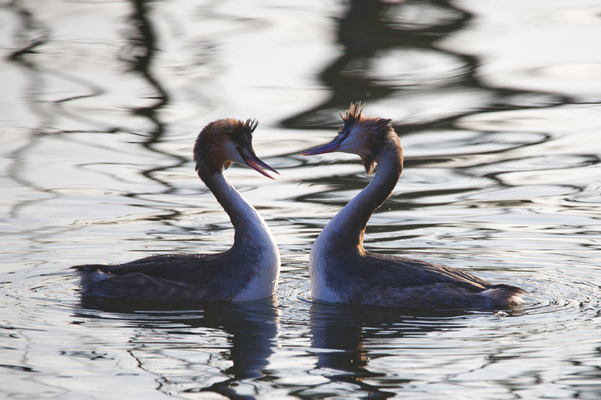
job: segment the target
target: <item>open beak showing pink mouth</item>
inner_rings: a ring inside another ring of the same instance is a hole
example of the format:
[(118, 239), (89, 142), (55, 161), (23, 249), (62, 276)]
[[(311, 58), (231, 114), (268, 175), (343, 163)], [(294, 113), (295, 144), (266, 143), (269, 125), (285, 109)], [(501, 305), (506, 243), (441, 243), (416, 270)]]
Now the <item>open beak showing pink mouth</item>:
[(240, 154), (245, 163), (250, 167), (265, 176), (269, 178), (274, 180), (275, 179), (262, 169), (266, 169), (279, 175), (277, 171), (265, 163), (261, 160), (253, 153), (249, 153), (244, 151), (240, 151)]

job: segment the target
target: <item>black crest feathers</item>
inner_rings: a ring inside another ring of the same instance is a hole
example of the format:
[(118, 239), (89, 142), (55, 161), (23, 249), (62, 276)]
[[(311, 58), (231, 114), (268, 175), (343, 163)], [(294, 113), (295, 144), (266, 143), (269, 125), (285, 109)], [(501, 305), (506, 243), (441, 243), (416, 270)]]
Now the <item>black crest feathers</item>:
[(356, 124), (360, 124), (373, 130), (376, 134), (370, 136), (370, 143), (366, 147), (366, 152), (360, 154), (367, 174), (370, 175), (374, 170), (377, 164), (376, 160), (377, 156), (381, 149), (386, 136), (392, 129), (391, 119), (377, 118), (369, 118), (362, 115), (365, 104), (360, 102), (351, 103), (349, 108), (344, 115), (340, 111), (340, 115), (344, 122), (343, 126), (339, 134), (347, 134)]
[(258, 121), (255, 119), (248, 119), (244, 122), (243, 127), (244, 129), (248, 130), (251, 134), (254, 132), (258, 125)]
[(343, 115), (341, 111), (340, 115), (344, 122), (349, 125), (362, 120), (363, 119), (362, 112), (365, 106), (365, 105), (360, 102), (352, 103), (351, 102), (349, 110), (346, 111), (346, 115)]

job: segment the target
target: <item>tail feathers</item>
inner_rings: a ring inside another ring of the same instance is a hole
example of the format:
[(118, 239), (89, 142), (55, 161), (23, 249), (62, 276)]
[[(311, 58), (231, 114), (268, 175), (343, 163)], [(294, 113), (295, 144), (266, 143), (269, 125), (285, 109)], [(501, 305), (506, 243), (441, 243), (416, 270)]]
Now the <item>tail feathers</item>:
[(493, 285), (479, 294), (486, 297), (489, 301), (491, 306), (495, 306), (518, 305), (523, 303), (522, 294), (526, 293), (525, 290), (515, 286), (504, 284), (496, 284), (498, 285)]
[(108, 279), (111, 275), (104, 272), (99, 269), (94, 268), (94, 266), (85, 266), (85, 268), (77, 266), (79, 267), (72, 267), (77, 269), (76, 273), (80, 278), (82, 290), (82, 294), (86, 294), (90, 288), (96, 283), (103, 280)]
[(504, 284), (498, 284), (490, 286), (490, 289), (502, 289), (514, 294), (522, 294), (527, 292), (523, 289), (515, 286)]

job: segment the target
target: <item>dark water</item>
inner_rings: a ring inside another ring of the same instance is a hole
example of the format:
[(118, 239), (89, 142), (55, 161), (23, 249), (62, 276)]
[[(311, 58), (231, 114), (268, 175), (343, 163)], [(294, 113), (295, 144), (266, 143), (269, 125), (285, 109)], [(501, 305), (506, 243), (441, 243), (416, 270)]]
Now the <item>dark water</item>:
[[(9, 399), (118, 399), (373, 398), (458, 399), (601, 398), (600, 246), (601, 64), (601, 8), (596, 1), (326, 2), (208, 2), (186, 1), (153, 2), (17, 1), (0, 1), (0, 210), (0, 347), (0, 396)], [(307, 261), (313, 240), (333, 215), (369, 182), (357, 158), (340, 154), (301, 158), (298, 153), (332, 138), (340, 122), (338, 112), (357, 100), (367, 101), (366, 115), (392, 118), (405, 149), (406, 168), (395, 193), (372, 218), (365, 241), (368, 250), (441, 262), (498, 283), (514, 284), (529, 290), (524, 308), (500, 313), (479, 311), (425, 312), (311, 303)], [(228, 169), (228, 177), (265, 218), (280, 245), (283, 265), (277, 299), (243, 304), (219, 304), (175, 310), (150, 304), (79, 303), (77, 282), (68, 268), (74, 264), (127, 261), (153, 254), (220, 251), (229, 248), (233, 234), (229, 220), (195, 174), (191, 157), (192, 142), (204, 124), (221, 117), (259, 118), (254, 144), (259, 156), (282, 173), (275, 182), (239, 165)]]

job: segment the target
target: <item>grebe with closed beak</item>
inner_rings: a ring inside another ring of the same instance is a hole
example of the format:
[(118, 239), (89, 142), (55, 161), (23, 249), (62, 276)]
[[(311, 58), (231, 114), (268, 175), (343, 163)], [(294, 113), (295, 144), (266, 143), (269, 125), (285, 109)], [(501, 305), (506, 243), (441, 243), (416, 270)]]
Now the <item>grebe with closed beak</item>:
[(424, 308), (487, 308), (504, 307), (521, 303), (522, 288), (504, 284), (495, 285), (461, 270), (438, 264), (402, 257), (376, 254), (365, 251), (363, 244), (363, 237), (368, 220), (376, 209), (390, 196), (400, 177), (403, 169), (403, 150), (399, 139), (391, 125), (391, 119), (363, 117), (361, 103), (354, 103), (342, 118), (344, 123), (336, 138), (329, 143), (303, 153), (304, 156), (335, 152), (342, 152), (360, 155), (368, 175), (378, 166), (374, 179), (328, 223), (316, 240), (310, 253), (309, 265), (312, 293), (313, 298), (321, 301), (391, 307)]
[(118, 265), (83, 265), (74, 267), (80, 276), (83, 296), (132, 300), (182, 302), (247, 301), (270, 297), (276, 292), (280, 265), (280, 255), (274, 238), (268, 226), (252, 205), (247, 202), (226, 179), (222, 172), (234, 162), (245, 164), (267, 177), (273, 179), (264, 169), (277, 173), (277, 171), (266, 164), (257, 157), (252, 147), (252, 135), (258, 123), (252, 120), (221, 119), (208, 124), (199, 134), (194, 147), (194, 158), (198, 175), (214, 195), (229, 216), (235, 231), (233, 246), (225, 252), (214, 254), (177, 254), (157, 255)]

